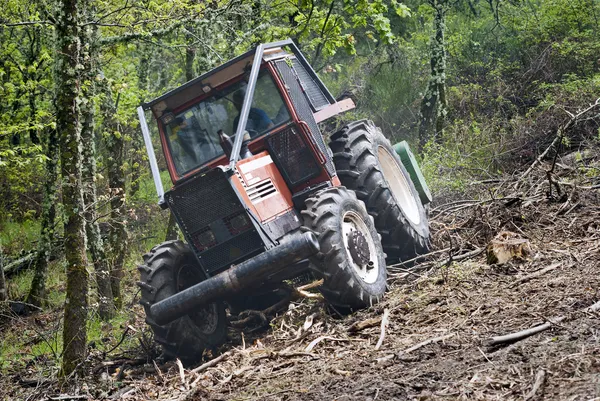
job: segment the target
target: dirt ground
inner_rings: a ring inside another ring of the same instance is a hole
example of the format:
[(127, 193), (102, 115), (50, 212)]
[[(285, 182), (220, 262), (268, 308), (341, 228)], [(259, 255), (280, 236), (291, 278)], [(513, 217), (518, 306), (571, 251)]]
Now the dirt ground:
[[(231, 341), (215, 355), (206, 355), (205, 365), (183, 367), (174, 361), (159, 363), (142, 358), (130, 362), (90, 360), (90, 375), (61, 387), (54, 381), (32, 386), (26, 371), (1, 379), (5, 399), (239, 400), (496, 400), (600, 400), (600, 313), (585, 310), (600, 300), (600, 190), (563, 186), (563, 194), (548, 194), (548, 182), (542, 176), (532, 178), (518, 188), (513, 180), (491, 183), (483, 196), (446, 203), (431, 210), (434, 254), (415, 262), (410, 271), (406, 266), (390, 266), (390, 289), (383, 303), (345, 317), (311, 297), (293, 303), (261, 329), (258, 320), (242, 331), (230, 330)], [(491, 240), (506, 231), (522, 245), (512, 260), (503, 264), (489, 264), (486, 250)], [(516, 342), (491, 346), (491, 337), (517, 332), (549, 321), (551, 328)]]

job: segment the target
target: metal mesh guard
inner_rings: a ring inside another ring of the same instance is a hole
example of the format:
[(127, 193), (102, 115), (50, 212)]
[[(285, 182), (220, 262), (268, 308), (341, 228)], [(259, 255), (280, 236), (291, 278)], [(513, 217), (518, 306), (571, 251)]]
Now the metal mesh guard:
[(277, 159), (291, 185), (295, 185), (303, 181), (305, 181), (319, 174), (319, 167), (310, 149), (305, 143), (301, 135), (297, 133), (295, 129), (289, 128), (268, 138), (268, 143), (271, 150), (271, 155)]
[(219, 169), (214, 169), (199, 177), (195, 177), (164, 194), (170, 208), (175, 214), (187, 237), (214, 221), (225, 217), (244, 209), (223, 171)]
[(335, 175), (335, 167), (332, 159), (329, 155), (328, 150), (318, 126), (314, 118), (313, 112), (308, 100), (303, 91), (298, 81), (294, 72), (284, 59), (276, 62), (276, 66), (284, 82), (288, 88), (288, 91), (300, 120), (304, 121), (309, 127), (316, 144), (326, 158), (326, 168), (330, 175)]

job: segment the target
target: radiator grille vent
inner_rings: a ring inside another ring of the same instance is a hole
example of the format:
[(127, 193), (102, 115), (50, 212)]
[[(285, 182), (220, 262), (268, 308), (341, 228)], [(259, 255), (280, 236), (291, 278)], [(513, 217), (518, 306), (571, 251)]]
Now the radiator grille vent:
[(262, 181), (247, 188), (247, 193), (252, 203), (255, 204), (261, 202), (267, 198), (276, 194), (277, 194), (277, 190), (274, 185), (271, 179), (267, 179)]

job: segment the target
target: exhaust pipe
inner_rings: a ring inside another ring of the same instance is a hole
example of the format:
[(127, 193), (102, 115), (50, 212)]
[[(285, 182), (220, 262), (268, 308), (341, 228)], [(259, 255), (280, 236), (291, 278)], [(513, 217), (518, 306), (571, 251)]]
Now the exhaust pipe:
[(164, 325), (190, 313), (197, 309), (217, 300), (226, 298), (242, 290), (255, 285), (259, 285), (267, 278), (287, 266), (309, 257), (318, 252), (320, 248), (316, 235), (312, 232), (307, 232), (300, 234), (294, 234), (279, 245), (254, 257), (163, 300), (151, 306), (150, 311), (153, 319), (160, 325)]

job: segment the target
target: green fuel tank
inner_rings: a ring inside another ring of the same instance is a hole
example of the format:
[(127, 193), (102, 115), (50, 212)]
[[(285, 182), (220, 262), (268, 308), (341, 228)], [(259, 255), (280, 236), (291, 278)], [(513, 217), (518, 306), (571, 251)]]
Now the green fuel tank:
[(405, 140), (394, 145), (394, 150), (399, 156), (404, 166), (407, 170), (416, 189), (419, 194), (421, 201), (423, 205), (430, 203), (432, 200), (432, 196), (424, 177), (413, 154), (410, 149), (408, 144)]

